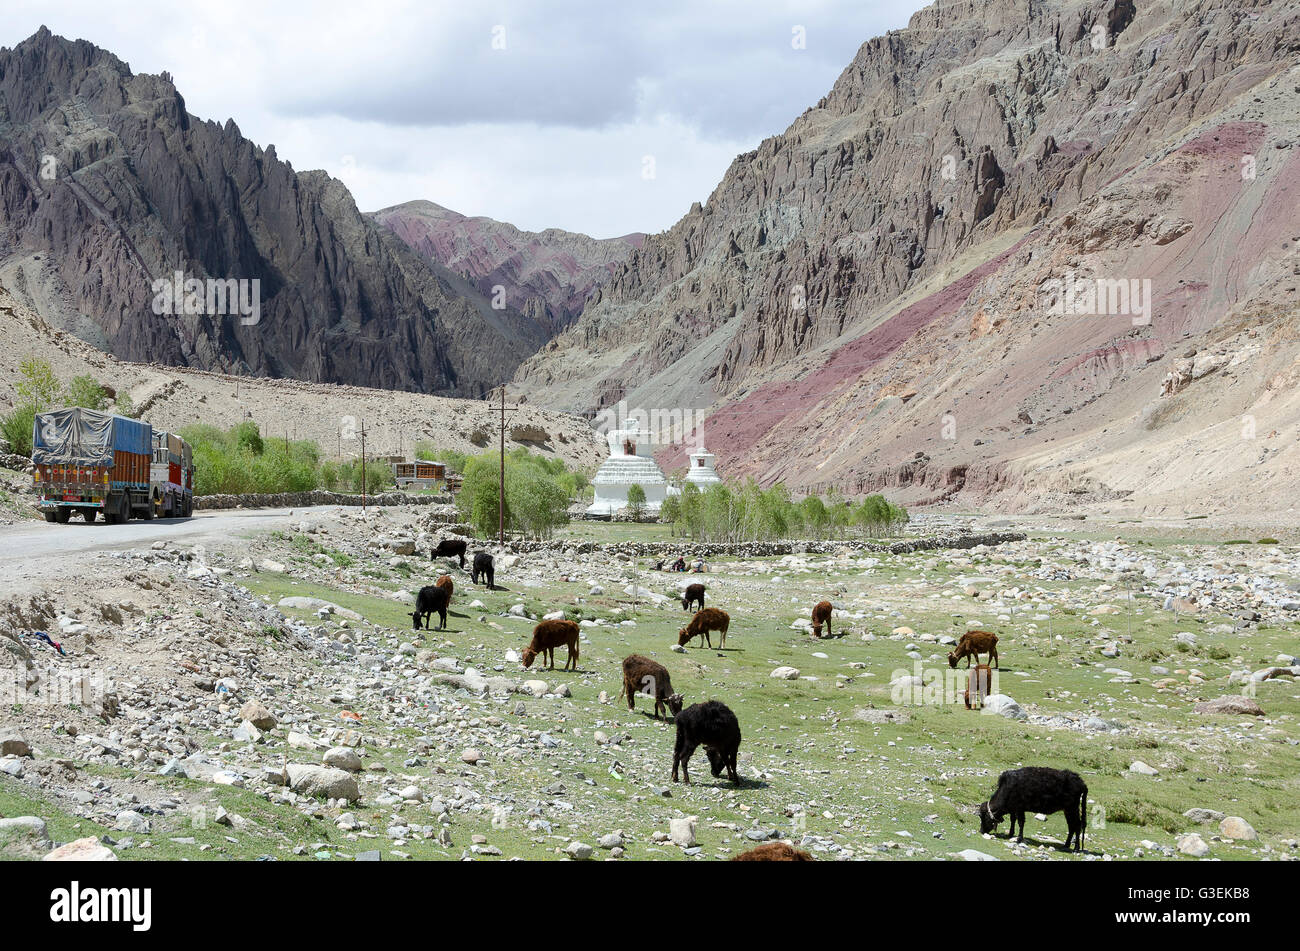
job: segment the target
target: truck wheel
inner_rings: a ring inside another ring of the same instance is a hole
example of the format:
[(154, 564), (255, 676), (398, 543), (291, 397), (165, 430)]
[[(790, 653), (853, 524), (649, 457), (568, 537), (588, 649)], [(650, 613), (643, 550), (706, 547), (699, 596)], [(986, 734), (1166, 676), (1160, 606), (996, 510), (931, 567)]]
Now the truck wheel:
[(69, 509), (61, 507), (56, 510), (56, 519), (59, 524), (66, 524), (70, 521), (71, 512)]
[(92, 523), (96, 520), (97, 511), (92, 508), (87, 508), (82, 510), (85, 522), (88, 524)]
[(151, 520), (155, 517), (156, 511), (156, 500), (152, 497), (148, 499), (142, 511), (142, 518), (146, 520)]
[(132, 517), (133, 513), (129, 495), (124, 493), (121, 499), (119, 520), (124, 523), (129, 522)]
[(56, 513), (53, 511), (47, 511), (43, 513), (46, 521), (50, 523), (56, 523)]

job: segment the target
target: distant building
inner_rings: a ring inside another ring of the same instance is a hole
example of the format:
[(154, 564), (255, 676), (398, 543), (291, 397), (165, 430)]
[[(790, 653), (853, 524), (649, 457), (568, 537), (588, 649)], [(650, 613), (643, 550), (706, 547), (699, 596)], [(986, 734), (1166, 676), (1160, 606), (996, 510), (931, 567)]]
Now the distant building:
[(610, 516), (627, 508), (627, 492), (632, 484), (640, 485), (646, 496), (645, 511), (656, 514), (670, 491), (667, 480), (651, 453), (650, 435), (639, 429), (613, 430), (607, 436), (610, 454), (593, 478), (594, 501), (587, 509), (588, 516)]
[(433, 461), (418, 460), (412, 461), (403, 460), (391, 463), (396, 484), (399, 489), (428, 489), (435, 488), (446, 482), (447, 477), (445, 464)]
[(722, 482), (714, 467), (715, 456), (701, 445), (697, 450), (689, 455), (690, 465), (685, 477), (685, 481), (696, 485), (701, 491), (705, 491), (711, 486)]

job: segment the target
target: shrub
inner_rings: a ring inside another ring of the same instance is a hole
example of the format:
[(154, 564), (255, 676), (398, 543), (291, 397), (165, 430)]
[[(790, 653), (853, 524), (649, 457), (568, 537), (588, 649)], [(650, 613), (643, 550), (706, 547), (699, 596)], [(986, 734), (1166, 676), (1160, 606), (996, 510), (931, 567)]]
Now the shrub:
[(626, 497), (630, 513), (635, 521), (641, 521), (645, 512), (647, 500), (645, 492), (642, 486), (634, 483), (629, 486)]
[(103, 387), (91, 375), (80, 375), (69, 381), (64, 398), (66, 405), (88, 408), (93, 410), (102, 411), (108, 409), (109, 401), (107, 395)]
[(32, 440), (36, 407), (30, 403), (25, 403), (18, 406), (0, 422), (0, 433), (9, 442), (11, 452), (30, 457), (33, 450)]
[[(506, 456), (506, 496), (503, 504), (506, 529), (539, 539), (550, 537), (556, 528), (567, 522), (571, 487), (575, 484), (562, 460), (544, 458), (520, 448)], [(472, 525), (478, 534), (488, 536), (497, 533), (499, 521), (500, 462), (497, 454), (488, 452), (468, 459), (465, 465), (461, 490), (457, 496), (457, 505), (462, 519)]]

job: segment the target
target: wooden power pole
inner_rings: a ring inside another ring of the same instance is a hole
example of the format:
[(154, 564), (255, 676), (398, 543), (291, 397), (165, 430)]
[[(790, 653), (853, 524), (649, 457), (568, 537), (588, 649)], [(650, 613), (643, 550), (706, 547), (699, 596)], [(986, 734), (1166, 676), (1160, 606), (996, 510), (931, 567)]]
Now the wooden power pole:
[(504, 382), (501, 387), (500, 416), (500, 470), (499, 475), (500, 479), (499, 486), (499, 544), (504, 548), (504, 515), (505, 481), (504, 441), (505, 433), (505, 402), (506, 388)]
[(359, 433), (361, 446), (361, 469), (362, 483), (363, 517), (366, 513), (367, 490), (366, 471), (366, 440), (367, 434), (364, 421), (363, 419)]

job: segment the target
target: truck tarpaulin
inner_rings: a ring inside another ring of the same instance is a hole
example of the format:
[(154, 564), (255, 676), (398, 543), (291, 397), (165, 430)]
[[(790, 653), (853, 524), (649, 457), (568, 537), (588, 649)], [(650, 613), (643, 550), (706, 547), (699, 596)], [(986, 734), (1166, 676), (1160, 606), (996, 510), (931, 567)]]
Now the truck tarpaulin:
[(52, 464), (90, 466), (113, 466), (115, 451), (148, 455), (152, 452), (152, 429), (149, 423), (90, 409), (76, 407), (42, 413), (35, 416), (32, 461), (37, 464)]

